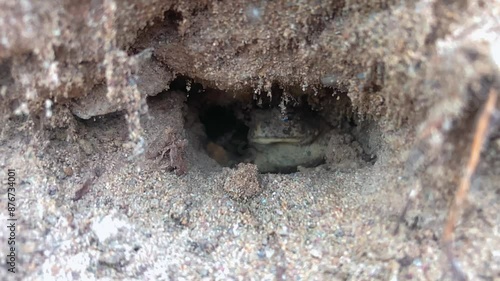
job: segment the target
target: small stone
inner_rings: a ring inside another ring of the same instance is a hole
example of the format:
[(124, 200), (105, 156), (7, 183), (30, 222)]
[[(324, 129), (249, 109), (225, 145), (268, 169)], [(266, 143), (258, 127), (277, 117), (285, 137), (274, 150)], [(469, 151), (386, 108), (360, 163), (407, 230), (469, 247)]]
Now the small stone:
[(70, 167), (65, 167), (63, 170), (64, 174), (68, 177), (72, 176), (73, 174), (73, 169)]
[(51, 196), (55, 195), (57, 192), (57, 187), (55, 186), (49, 186), (48, 190), (48, 194)]
[(276, 252), (272, 249), (267, 249), (266, 248), (265, 253), (266, 258), (270, 259), (274, 254)]
[(320, 259), (322, 258), (322, 251), (320, 249), (314, 248), (310, 250), (310, 252), (311, 256), (315, 258)]
[(285, 226), (281, 227), (278, 231), (278, 234), (281, 236), (287, 236), (289, 233), (288, 228)]
[(208, 277), (210, 273), (208, 269), (200, 269), (198, 272), (198, 273), (200, 276), (201, 277)]
[(260, 259), (264, 259), (266, 257), (264, 249), (260, 248), (262, 249), (260, 249), (257, 251), (257, 255), (259, 258)]

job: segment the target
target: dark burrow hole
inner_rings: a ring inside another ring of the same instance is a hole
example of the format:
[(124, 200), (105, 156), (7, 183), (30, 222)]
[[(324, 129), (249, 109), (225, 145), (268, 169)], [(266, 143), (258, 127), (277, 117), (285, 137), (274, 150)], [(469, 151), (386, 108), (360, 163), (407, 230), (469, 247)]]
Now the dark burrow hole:
[(186, 77), (180, 77), (172, 82), (170, 88), (188, 92), (188, 106), (198, 117), (205, 130), (206, 138), (204, 144), (207, 154), (222, 166), (233, 167), (240, 163), (255, 163), (261, 173), (290, 173), (297, 172), (300, 166), (308, 168), (327, 163), (326, 168), (350, 169), (372, 164), (376, 161), (376, 148), (370, 146), (372, 136), (363, 132), (373, 132), (374, 124), (368, 121), (360, 122), (353, 112), (350, 100), (345, 92), (330, 88), (321, 89), (317, 95), (303, 94), (299, 87), (291, 87), (285, 91), (276, 85), (272, 86), (271, 93), (256, 93), (251, 89), (244, 89), (237, 92), (225, 92), (203, 86)]
[[(249, 127), (242, 120), (238, 119), (231, 108), (216, 105), (209, 107), (201, 113), (199, 117), (201, 122), (204, 126), (208, 141), (207, 148), (209, 150), (213, 150), (215, 145), (219, 146), (225, 150), (231, 157), (235, 161), (224, 162), (224, 159), (216, 159), (221, 165), (230, 166), (235, 163), (230, 162), (242, 162), (249, 147), (248, 138)], [(211, 156), (216, 158), (217, 156), (213, 151), (209, 151)], [(237, 161), (236, 159), (241, 159), (241, 161)]]

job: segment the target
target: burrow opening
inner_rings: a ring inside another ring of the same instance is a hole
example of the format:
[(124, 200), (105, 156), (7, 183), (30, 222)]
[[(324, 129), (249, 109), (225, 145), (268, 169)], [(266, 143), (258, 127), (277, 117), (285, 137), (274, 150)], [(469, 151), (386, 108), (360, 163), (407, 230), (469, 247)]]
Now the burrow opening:
[(374, 122), (361, 121), (354, 112), (347, 93), (338, 89), (326, 88), (316, 90), (316, 94), (304, 93), (300, 87), (289, 87), (285, 89), (277, 85), (273, 85), (270, 92), (256, 92), (252, 89), (244, 89), (237, 92), (227, 92), (204, 86), (187, 77), (179, 77), (171, 83), (170, 89), (187, 92), (187, 104), (191, 112), (195, 112), (205, 131), (206, 138), (203, 142), (206, 153), (222, 166), (233, 167), (240, 163), (255, 163), (261, 173), (296, 173), (301, 167), (310, 168), (325, 164), (326, 169), (349, 169), (374, 164), (376, 160), (376, 148), (371, 146), (373, 135), (364, 134), (375, 130)]

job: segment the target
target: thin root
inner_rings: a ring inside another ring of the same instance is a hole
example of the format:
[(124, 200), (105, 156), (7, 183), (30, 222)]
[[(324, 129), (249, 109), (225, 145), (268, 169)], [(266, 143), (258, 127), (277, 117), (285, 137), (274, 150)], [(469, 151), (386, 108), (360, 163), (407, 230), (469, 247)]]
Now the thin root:
[(466, 280), (465, 274), (460, 269), (453, 255), (453, 233), (458, 217), (459, 212), (465, 202), (471, 183), (471, 178), (475, 171), (479, 162), (481, 151), (487, 137), (490, 120), (494, 113), (497, 97), (497, 92), (492, 88), (489, 93), (488, 98), (484, 107), (480, 114), (479, 118), (477, 122), (469, 158), (466, 168), (462, 177), (461, 177), (459, 186), (456, 191), (454, 201), (450, 208), (443, 235), (443, 241), (445, 248), (446, 254), (451, 265), (454, 276), (457, 280)]
[(395, 235), (399, 234), (400, 225), (405, 221), (405, 218), (408, 211), (411, 205), (413, 204), (421, 190), (420, 182), (416, 181), (415, 185), (411, 190), (406, 201), (405, 207), (401, 213), (395, 228), (393, 235)]

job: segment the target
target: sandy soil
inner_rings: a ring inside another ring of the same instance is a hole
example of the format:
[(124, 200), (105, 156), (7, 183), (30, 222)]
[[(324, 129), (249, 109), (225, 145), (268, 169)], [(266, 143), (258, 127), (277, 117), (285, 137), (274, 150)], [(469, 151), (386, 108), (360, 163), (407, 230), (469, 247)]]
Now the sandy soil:
[[(18, 279), (85, 279), (89, 278), (162, 279), (347, 280), (450, 280), (452, 276), (439, 242), (448, 205), (442, 194), (426, 188), (409, 212), (398, 235), (393, 234), (407, 195), (419, 179), (402, 177), (402, 171), (387, 151), (379, 151), (378, 160), (373, 166), (341, 171), (332, 166), (325, 165), (291, 174), (250, 174), (240, 188), (251, 187), (256, 176), (259, 185), (250, 198), (235, 196), (224, 187), (231, 171), (221, 168), (203, 149), (195, 130), (186, 129), (189, 142), (186, 153), (188, 172), (182, 176), (163, 170), (161, 162), (127, 154), (127, 123), (121, 114), (76, 122), (76, 142), (65, 142), (65, 129), (49, 131), (48, 141), (38, 153), (32, 149), (33, 142), (23, 132), (20, 120), (10, 121), (8, 135), (1, 140), (2, 169), (15, 168), (17, 173), (18, 219)], [(488, 167), (483, 165), (471, 191), (471, 204), (456, 233), (456, 251), (461, 267), (471, 280), (496, 280), (499, 276), (499, 174), (484, 174)], [(150, 106), (149, 114), (144, 117), (146, 143), (155, 138), (175, 112), (168, 93)], [(12, 280), (10, 275), (2, 270), (2, 280)], [(492, 151), (498, 155), (498, 143), (491, 143)], [(87, 184), (88, 191), (76, 195)], [(6, 239), (6, 232), (2, 231), (2, 241)], [(2, 210), (2, 220), (7, 218)]]
[[(490, 92), (500, 92), (500, 22), (500, 1), (301, 1), (292, 5), (287, 1), (161, 1), (157, 0), (95, 1), (0, 1), (0, 176), (4, 187), (0, 193), (0, 219), (5, 226), (12, 213), (16, 219), (16, 275), (9, 273), (10, 264), (2, 264), (0, 280), (201, 280), (455, 280), (441, 240), (447, 213), (470, 151), (476, 121)], [(230, 162), (226, 150), (212, 140), (200, 118), (208, 107), (217, 106), (248, 112), (261, 106), (290, 107), (295, 103), (307, 104), (340, 132), (329, 140), (324, 164), (288, 174), (260, 174), (252, 163), (223, 168), (220, 163)], [(468, 280), (500, 280), (500, 140), (497, 101), (477, 171), (454, 236), (455, 261)], [(16, 210), (8, 209), (8, 169), (15, 169)], [(0, 256), (5, 257), (11, 252), (6, 243), (13, 232), (4, 227), (0, 234)], [(410, 207), (401, 223), (399, 219), (406, 204)]]

